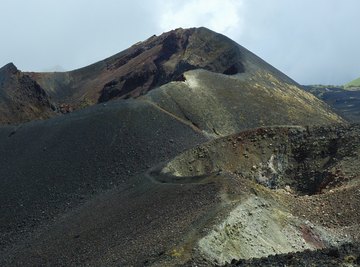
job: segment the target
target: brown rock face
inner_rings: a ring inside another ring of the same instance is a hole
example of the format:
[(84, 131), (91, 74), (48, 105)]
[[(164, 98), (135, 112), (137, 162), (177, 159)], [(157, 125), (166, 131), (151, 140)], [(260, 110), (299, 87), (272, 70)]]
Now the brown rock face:
[[(194, 29), (186, 30), (179, 29), (164, 34), (159, 37), (153, 37), (135, 47), (135, 51), (131, 55), (131, 60), (120, 60), (115, 62), (110, 68), (123, 68), (125, 73), (119, 79), (115, 79), (105, 85), (99, 98), (99, 102), (103, 102), (116, 97), (138, 96), (153, 88), (175, 80), (182, 80), (181, 75), (186, 71), (199, 68), (206, 69), (210, 71), (228, 74), (234, 74), (245, 71), (240, 59), (240, 54), (236, 47), (227, 44), (221, 45), (215, 36), (207, 36), (202, 32), (198, 32)], [(138, 69), (134, 69), (137, 65)]]
[(64, 73), (28, 73), (33, 78), (40, 83), (52, 97), (60, 103), (65, 102), (77, 107), (82, 106), (84, 102), (91, 104), (98, 102), (105, 102), (115, 98), (126, 98), (139, 96), (156, 87), (181, 78), (182, 73), (189, 70), (200, 68), (219, 73), (232, 74), (240, 73), (245, 71), (242, 63), (241, 52), (237, 44), (223, 36), (204, 28), (193, 28), (189, 29), (178, 29), (165, 33), (160, 36), (153, 36), (143, 42), (139, 42), (131, 47), (107, 59), (84, 68)]

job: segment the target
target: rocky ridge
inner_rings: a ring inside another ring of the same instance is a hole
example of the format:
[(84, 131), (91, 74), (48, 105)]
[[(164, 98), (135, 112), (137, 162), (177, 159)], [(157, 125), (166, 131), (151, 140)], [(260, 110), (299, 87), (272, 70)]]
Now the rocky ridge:
[(0, 69), (0, 124), (10, 124), (16, 122), (23, 122), (38, 119), (45, 119), (55, 115), (55, 108), (52, 104), (45, 90), (36, 82), (27, 75), (19, 71), (14, 64), (10, 63)]

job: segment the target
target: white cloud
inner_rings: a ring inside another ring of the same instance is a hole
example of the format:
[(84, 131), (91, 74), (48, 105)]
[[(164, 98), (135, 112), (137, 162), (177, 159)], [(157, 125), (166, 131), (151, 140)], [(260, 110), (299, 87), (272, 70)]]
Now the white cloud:
[(233, 38), (240, 35), (243, 28), (243, 22), (242, 18), (243, 10), (243, 2), (239, 0), (201, 0), (179, 1), (173, 0), (167, 2), (163, 8), (162, 14), (160, 18), (160, 28), (164, 31), (180, 27), (185, 28), (203, 26), (226, 35)]

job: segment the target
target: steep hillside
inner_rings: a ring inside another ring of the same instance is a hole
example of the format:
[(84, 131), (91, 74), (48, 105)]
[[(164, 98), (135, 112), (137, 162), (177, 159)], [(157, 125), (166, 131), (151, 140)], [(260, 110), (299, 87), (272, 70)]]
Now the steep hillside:
[[(58, 256), (48, 259), (37, 258), (33, 261), (29, 259), (20, 264), (21, 258), (16, 259), (16, 264), (4, 263), (8, 255), (22, 254), (28, 243), (51, 225), (55, 225), (72, 213), (79, 205), (97, 198), (100, 193), (114, 188), (122, 199), (123, 209), (132, 208), (127, 203), (133, 202), (132, 196), (127, 195), (134, 189), (146, 188), (148, 183), (133, 176), (162, 161), (167, 160), (185, 149), (207, 140), (197, 129), (167, 114), (147, 103), (130, 100), (126, 101), (114, 101), (105, 105), (97, 105), (82, 111), (44, 121), (38, 121), (16, 126), (0, 126), (0, 192), (0, 266), (36, 264), (41, 260), (57, 261)], [(79, 251), (79, 258), (86, 255)], [(93, 238), (99, 237), (101, 230)], [(96, 245), (90, 242), (87, 246)], [(63, 227), (68, 227), (66, 222)]]
[(23, 122), (38, 119), (43, 119), (48, 118), (54, 115), (54, 107), (50, 102), (49, 98), (45, 91), (33, 80), (29, 76), (21, 73), (11, 62), (0, 69), (0, 124), (6, 124)]

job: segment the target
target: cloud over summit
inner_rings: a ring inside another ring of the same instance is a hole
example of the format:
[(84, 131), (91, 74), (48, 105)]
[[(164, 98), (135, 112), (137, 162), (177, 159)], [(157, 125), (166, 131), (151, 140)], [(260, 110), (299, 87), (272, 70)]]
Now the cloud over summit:
[(160, 17), (160, 28), (164, 31), (180, 27), (185, 28), (203, 26), (226, 35), (234, 35), (239, 34), (242, 30), (243, 21), (242, 17), (243, 5), (243, 1), (230, 0), (226, 1), (218, 0), (193, 0), (184, 2), (184, 4), (179, 4), (179, 1), (167, 1), (163, 9), (163, 11)]

